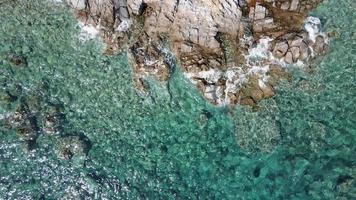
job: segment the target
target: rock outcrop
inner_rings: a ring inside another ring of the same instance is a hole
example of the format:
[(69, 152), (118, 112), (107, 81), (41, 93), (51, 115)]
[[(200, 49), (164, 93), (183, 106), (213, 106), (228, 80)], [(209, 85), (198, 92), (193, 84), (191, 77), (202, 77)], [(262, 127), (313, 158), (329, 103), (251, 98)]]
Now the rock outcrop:
[(131, 60), (135, 74), (134, 80), (140, 90), (144, 88), (144, 80), (149, 76), (155, 76), (160, 81), (166, 81), (170, 76), (171, 70), (163, 55), (168, 46), (178, 59), (182, 70), (185, 75), (203, 94), (210, 101), (215, 104), (254, 104), (263, 99), (274, 96), (274, 88), (279, 78), (286, 77), (285, 67), (292, 64), (307, 65), (308, 61), (318, 55), (323, 54), (327, 51), (328, 38), (321, 31), (319, 19), (307, 16), (309, 11), (316, 7), (322, 0), (173, 0), (169, 1), (155, 0), (67, 0), (68, 4), (73, 8), (80, 23), (83, 28), (95, 33), (99, 33), (107, 45), (106, 53), (113, 53), (121, 51), (127, 51)]

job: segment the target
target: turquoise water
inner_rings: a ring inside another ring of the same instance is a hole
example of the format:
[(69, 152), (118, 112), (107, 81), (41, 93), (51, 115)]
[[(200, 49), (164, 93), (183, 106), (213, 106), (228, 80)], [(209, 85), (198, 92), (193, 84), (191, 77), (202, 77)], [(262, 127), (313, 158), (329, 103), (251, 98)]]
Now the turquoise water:
[[(178, 67), (167, 85), (152, 80), (148, 82), (151, 89), (148, 95), (137, 93), (132, 82), (132, 72), (125, 55), (106, 56), (101, 53), (103, 44), (96, 40), (83, 42), (78, 39), (79, 30), (71, 13), (61, 6), (34, 0), (11, 3), (0, 3), (0, 114), (10, 113), (25, 106), (36, 120), (35, 144), (30, 145), (22, 135), (4, 125), (0, 126), (0, 199), (202, 199), (356, 199), (356, 80), (356, 3), (352, 0), (327, 0), (312, 14), (321, 18), (325, 31), (339, 33), (332, 39), (329, 55), (314, 61), (311, 68), (305, 71), (292, 70), (293, 83), (281, 83), (274, 98), (263, 102), (259, 106), (228, 108), (211, 106), (183, 77)], [(89, 144), (87, 156), (79, 153), (70, 159), (58, 159), (59, 141), (67, 135), (85, 137)], [(61, 127), (58, 134), (46, 134), (41, 130), (44, 113), (49, 113), (54, 106), (61, 111)], [(14, 56), (21, 64), (14, 64)]]

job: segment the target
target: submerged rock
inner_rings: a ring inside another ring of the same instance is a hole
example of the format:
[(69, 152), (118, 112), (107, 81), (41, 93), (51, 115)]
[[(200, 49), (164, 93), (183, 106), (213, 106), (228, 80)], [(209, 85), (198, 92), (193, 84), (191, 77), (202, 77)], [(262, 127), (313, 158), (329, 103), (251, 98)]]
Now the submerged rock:
[(36, 140), (38, 136), (39, 132), (39, 129), (37, 119), (28, 109), (29, 108), (25, 105), (21, 105), (16, 111), (12, 113), (10, 112), (3, 115), (0, 119), (1, 125), (8, 129), (13, 130), (15, 131), (20, 141), (24, 142), (25, 148), (26, 151), (30, 151), (35, 150), (36, 146)]
[(90, 141), (88, 138), (83, 135), (79, 136), (65, 136), (59, 139), (59, 141), (57, 145), (57, 154), (59, 158), (64, 159), (71, 159), (74, 157), (80, 159), (81, 159), (85, 158), (91, 146)]
[(12, 64), (16, 66), (27, 65), (27, 61), (25, 56), (13, 54), (9, 56), (9, 60)]
[[(321, 31), (320, 19), (307, 16), (308, 12), (317, 6), (321, 0), (222, 0), (195, 1), (191, 0), (171, 1), (149, 0), (103, 0), (97, 1), (91, 0), (75, 1), (67, 0), (68, 4), (74, 9), (77, 17), (83, 28), (94, 29), (90, 32), (98, 32), (107, 45), (106, 53), (113, 53), (121, 51), (127, 51), (135, 72), (134, 79), (139, 89), (144, 88), (141, 81), (148, 76), (156, 76), (159, 81), (164, 81), (168, 80), (172, 71), (164, 56), (164, 51), (172, 51), (178, 59), (183, 72), (188, 79), (200, 90), (207, 100), (215, 104), (254, 104), (262, 99), (271, 97), (274, 93), (270, 81), (270, 75), (266, 75), (272, 65), (282, 68), (294, 63), (307, 64), (314, 56), (325, 53), (327, 49), (328, 39)], [(256, 77), (259, 83), (253, 93), (257, 95), (253, 101), (243, 100), (246, 95), (243, 88), (255, 81)], [(260, 96), (257, 91), (264, 91), (269, 94)]]
[(57, 105), (51, 105), (53, 106), (49, 106), (45, 112), (43, 112), (41, 121), (42, 125), (42, 132), (46, 134), (52, 135), (55, 134), (59, 134), (59, 133), (62, 129), (63, 124), (65, 120), (65, 116), (62, 112), (61, 107)]
[(37, 136), (37, 129), (38, 131), (37, 121), (35, 117), (31, 114), (26, 105), (22, 105), (18, 108), (17, 108), (15, 112), (4, 115), (2, 122), (5, 128), (16, 130), (17, 133), (20, 139), (25, 141), (28, 140), (34, 140)]
[(9, 130), (13, 130), (17, 135), (20, 141), (24, 142), (26, 146), (26, 150), (34, 150), (37, 146), (37, 139), (42, 133), (49, 135), (59, 134), (62, 130), (62, 128), (65, 118), (64, 114), (62, 112), (62, 106), (49, 102), (43, 92), (41, 86), (34, 91), (28, 92), (27, 96), (21, 93), (22, 88), (17, 86), (13, 88), (8, 88), (8, 90), (0, 93), (0, 99), (4, 105), (8, 104), (8, 109), (0, 112), (5, 112), (0, 114), (0, 125)]

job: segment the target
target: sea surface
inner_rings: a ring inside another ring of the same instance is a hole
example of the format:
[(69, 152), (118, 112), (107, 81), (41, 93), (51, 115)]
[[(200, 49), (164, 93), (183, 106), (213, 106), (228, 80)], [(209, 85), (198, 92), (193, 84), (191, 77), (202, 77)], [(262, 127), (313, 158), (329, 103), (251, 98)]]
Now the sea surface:
[[(132, 81), (133, 73), (125, 54), (109, 56), (101, 53), (104, 45), (99, 39), (84, 39), (80, 36), (80, 29), (70, 10), (62, 4), (51, 1), (29, 0), (14, 1), (0, 0), (0, 199), (252, 199), (292, 199), (349, 200), (356, 198), (356, 0), (325, 0), (311, 15), (321, 18), (324, 31), (332, 35), (328, 54), (313, 61), (311, 67), (303, 70), (291, 67), (292, 82), (280, 82), (275, 97), (262, 102), (257, 106), (216, 107), (205, 101), (199, 92), (184, 77), (177, 64), (172, 77), (167, 84), (158, 82), (153, 78), (148, 81), (149, 92), (144, 94), (137, 91)], [(23, 106), (25, 104), (36, 123), (35, 135), (30, 144), (19, 131), (5, 126), (5, 118)], [(67, 136), (77, 136), (85, 141), (87, 151), (76, 153), (69, 159), (62, 159), (59, 154), (61, 142)], [(40, 127), (43, 115), (54, 108), (60, 111), (60, 132), (51, 134), (45, 133)]]

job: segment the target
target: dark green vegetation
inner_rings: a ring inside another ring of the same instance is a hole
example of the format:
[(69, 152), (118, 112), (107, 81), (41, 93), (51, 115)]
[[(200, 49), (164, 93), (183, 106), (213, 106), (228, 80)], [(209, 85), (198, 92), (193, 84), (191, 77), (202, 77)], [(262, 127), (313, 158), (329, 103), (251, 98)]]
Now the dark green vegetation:
[[(314, 14), (321, 17), (327, 31), (340, 31), (340, 37), (332, 39), (330, 54), (323, 58), (307, 73), (295, 69), (293, 84), (282, 84), (275, 98), (261, 103), (259, 107), (218, 108), (206, 103), (177, 70), (169, 81), (169, 88), (158, 84), (153, 80), (149, 82), (151, 89), (148, 96), (137, 94), (132, 83), (132, 73), (125, 56), (106, 56), (101, 54), (101, 43), (97, 41), (82, 42), (78, 38), (79, 31), (70, 13), (63, 7), (37, 0), (0, 4), (0, 112), (1, 116), (0, 139), (0, 199), (57, 199), (73, 197), (85, 199), (211, 199), (353, 199), (356, 195), (356, 163), (355, 159), (356, 121), (356, 81), (356, 32), (356, 4), (351, 0), (340, 1), (334, 0), (325, 1)], [(7, 117), (16, 112), (16, 117)]]

